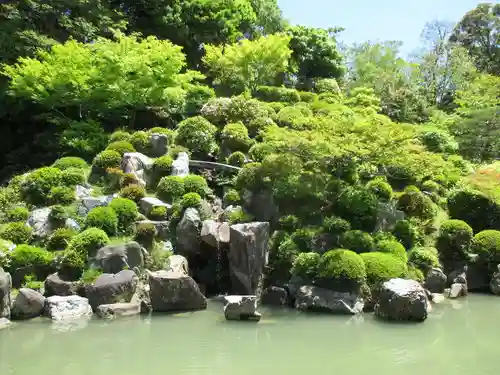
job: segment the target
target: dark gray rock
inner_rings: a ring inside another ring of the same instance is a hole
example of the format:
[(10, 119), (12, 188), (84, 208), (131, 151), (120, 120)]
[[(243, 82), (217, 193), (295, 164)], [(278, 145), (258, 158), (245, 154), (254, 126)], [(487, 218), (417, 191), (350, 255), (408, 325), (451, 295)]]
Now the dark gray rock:
[(0, 331), (7, 328), (11, 327), (12, 325), (11, 321), (6, 318), (0, 318)]
[(376, 316), (389, 320), (414, 321), (422, 322), (427, 319), (428, 313), (430, 312), (431, 306), (425, 291), (419, 283), (413, 280), (400, 279), (398, 278), (384, 282), (380, 289), (375, 309)]
[(230, 246), (228, 255), (229, 261), (229, 269), (233, 292), (242, 295), (260, 295), (259, 289), (263, 276), (264, 269), (268, 262), (269, 223), (265, 222), (254, 222), (250, 223), (232, 225), (230, 228)]
[(125, 269), (132, 269), (136, 267), (140, 268), (144, 267), (144, 255), (147, 254), (145, 249), (140, 246), (137, 242), (133, 241), (125, 244), (109, 245), (98, 250), (93, 263), (96, 268), (101, 268), (106, 273), (117, 273)]
[(77, 295), (79, 290), (81, 286), (81, 282), (77, 281), (70, 280), (66, 280), (63, 275), (61, 275), (58, 273), (54, 273), (47, 277), (44, 283), (45, 295), (48, 296), (58, 295), (59, 296), (64, 296)]
[(202, 222), (201, 235), (201, 240), (212, 247), (217, 248), (230, 242), (230, 230), (228, 222), (217, 222), (213, 220), (206, 220)]
[(153, 197), (145, 197), (140, 200), (139, 204), (140, 212), (148, 217), (154, 207), (165, 207), (169, 213), (170, 209), (171, 211), (172, 205), (166, 203), (157, 198)]
[(447, 280), (447, 276), (445, 274), (441, 269), (437, 268), (433, 268), (428, 271), (425, 282), (425, 287), (432, 293), (443, 293), (446, 287)]
[(157, 231), (157, 238), (161, 240), (168, 240), (170, 237), (170, 222), (168, 221), (158, 221), (146, 220), (142, 220), (135, 223), (136, 227), (141, 225), (148, 224), (153, 224), (155, 227)]
[(498, 295), (500, 295), (500, 265), (498, 265), (497, 268), (498, 269), (497, 272), (493, 273), (490, 283), (490, 290), (493, 294)]
[(453, 299), (454, 299), (467, 296), (468, 293), (466, 284), (459, 283), (455, 283), (451, 285), (451, 286), (448, 293), (448, 298)]
[(98, 306), (96, 310), (96, 315), (101, 318), (110, 319), (123, 316), (128, 316), (139, 315), (141, 312), (141, 305), (138, 303), (117, 303), (113, 304), (102, 305)]
[(207, 306), (207, 301), (205, 297), (201, 292), (195, 281), (189, 276), (183, 273), (178, 272), (160, 271), (149, 273), (149, 280), (151, 303), (154, 312), (184, 311), (205, 309)]
[(85, 294), (88, 299), (91, 306), (94, 310), (100, 305), (112, 304), (122, 302), (130, 302), (136, 291), (136, 288), (139, 280), (136, 274), (130, 270), (123, 270), (116, 274), (104, 274), (98, 277), (94, 284), (85, 286)]
[(359, 314), (363, 311), (364, 304), (363, 300), (359, 295), (348, 293), (337, 292), (327, 289), (321, 288), (316, 286), (304, 285), (299, 288), (296, 295), (295, 306), (297, 309), (305, 311), (309, 310), (314, 311), (321, 311), (339, 314), (348, 314), (352, 315)]
[(45, 297), (38, 292), (31, 289), (25, 288), (20, 288), (18, 294), (16, 297), (12, 308), (11, 315), (13, 319), (30, 319), (42, 315), (45, 303)]
[(11, 310), (11, 299), (12, 279), (9, 273), (3, 271), (3, 270), (0, 266), (0, 318), (10, 318)]
[(283, 288), (275, 286), (272, 286), (265, 289), (262, 294), (261, 299), (261, 305), (278, 306), (286, 306), (289, 302), (288, 292)]
[(223, 309), (226, 320), (246, 320), (259, 321), (261, 317), (261, 314), (257, 312), (257, 296), (242, 296), (232, 295), (230, 296), (225, 296), (224, 298), (225, 304)]
[(168, 138), (166, 134), (153, 133), (150, 137), (149, 144), (150, 142), (150, 149), (148, 154), (152, 157), (159, 157), (165, 155), (168, 151)]
[(116, 193), (112, 195), (108, 195), (96, 197), (87, 196), (82, 198), (80, 203), (78, 207), (78, 214), (81, 216), (86, 216), (91, 209), (98, 207), (103, 207), (108, 205), (114, 198), (118, 196)]
[(44, 313), (54, 321), (62, 321), (82, 319), (88, 319), (92, 316), (92, 311), (87, 298), (76, 296), (52, 296), (45, 299)]
[(192, 207), (185, 210), (185, 211), (181, 220), (178, 224), (176, 230), (176, 253), (186, 256), (198, 253), (200, 249), (201, 239), (200, 235), (201, 225), (201, 220), (198, 211)]
[(272, 193), (271, 191), (267, 190), (263, 190), (256, 192), (244, 191), (243, 195), (244, 207), (256, 220), (265, 222), (266, 221), (273, 222), (278, 216), (278, 209)]

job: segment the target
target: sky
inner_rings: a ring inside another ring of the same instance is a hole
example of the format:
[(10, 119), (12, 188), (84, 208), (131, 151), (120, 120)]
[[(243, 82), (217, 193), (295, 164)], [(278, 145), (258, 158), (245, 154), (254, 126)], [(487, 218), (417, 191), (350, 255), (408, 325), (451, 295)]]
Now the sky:
[[(285, 16), (291, 23), (324, 28), (340, 26), (346, 29), (339, 35), (338, 39), (346, 44), (359, 43), (370, 40), (375, 41), (398, 40), (404, 42), (401, 54), (408, 55), (419, 47), (421, 32), (427, 22), (435, 20), (458, 22), (465, 13), (474, 8), (480, 3), (488, 2), (488, 0), (479, 1), (475, 0), (346, 0), (277, 0)], [(500, 0), (490, 0), (489, 2), (498, 3)]]

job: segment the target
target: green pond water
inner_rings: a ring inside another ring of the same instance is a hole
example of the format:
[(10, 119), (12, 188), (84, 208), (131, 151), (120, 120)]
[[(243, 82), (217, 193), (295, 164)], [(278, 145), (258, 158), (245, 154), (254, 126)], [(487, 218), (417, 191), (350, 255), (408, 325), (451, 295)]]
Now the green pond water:
[(259, 309), (264, 315), (260, 323), (228, 322), (223, 319), (221, 303), (211, 302), (206, 311), (185, 314), (127, 318), (113, 321), (92, 320), (83, 328), (65, 332), (55, 329), (50, 322), (39, 320), (20, 323), (14, 327), (0, 332), (0, 375), (135, 375), (139, 374), (198, 375), (298, 375), (311, 374), (439, 375), (498, 375), (500, 370), (500, 299), (492, 296), (472, 295), (466, 299), (445, 302), (434, 309), (427, 321), (421, 324), (389, 324), (378, 320), (370, 314), (354, 317), (308, 314), (291, 311)]

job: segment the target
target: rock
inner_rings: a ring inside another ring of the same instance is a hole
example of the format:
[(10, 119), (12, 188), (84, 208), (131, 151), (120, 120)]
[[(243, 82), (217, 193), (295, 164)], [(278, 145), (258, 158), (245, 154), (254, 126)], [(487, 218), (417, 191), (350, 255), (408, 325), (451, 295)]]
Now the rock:
[(48, 296), (58, 295), (59, 296), (66, 296), (77, 295), (80, 287), (81, 287), (81, 283), (78, 281), (66, 280), (64, 276), (58, 273), (54, 273), (47, 277), (44, 283), (45, 295)]
[(279, 213), (272, 192), (268, 190), (263, 190), (256, 193), (245, 190), (242, 195), (244, 203), (244, 208), (257, 220), (265, 222), (272, 221), (277, 218)]
[(168, 138), (166, 134), (152, 133), (149, 141), (150, 143), (150, 152), (149, 152), (152, 157), (159, 157), (165, 155), (168, 151)]
[(87, 298), (74, 295), (75, 296), (53, 296), (45, 298), (45, 314), (54, 321), (63, 321), (81, 319), (88, 319), (92, 316), (92, 311)]
[(140, 185), (145, 186), (147, 185), (148, 175), (151, 170), (153, 166), (154, 160), (143, 154), (138, 152), (132, 152), (130, 153), (125, 153), (123, 157), (122, 164), (122, 168), (125, 173), (129, 173), (135, 176)]
[(316, 311), (322, 311), (341, 314), (352, 314), (350, 315), (360, 314), (363, 310), (364, 304), (363, 300), (359, 295), (348, 293), (337, 292), (327, 289), (321, 288), (316, 286), (304, 285), (299, 288), (296, 295), (295, 306), (297, 309), (305, 311), (309, 310)]
[(11, 321), (6, 318), (0, 318), (0, 331), (6, 328), (8, 328), (12, 325)]
[(140, 280), (136, 288), (136, 292), (131, 301), (132, 304), (138, 304), (140, 307), (140, 314), (149, 314), (152, 310), (150, 294), (150, 288), (148, 283), (146, 283), (142, 280)]
[(230, 228), (230, 246), (228, 255), (230, 276), (232, 284), (233, 292), (242, 295), (259, 295), (258, 290), (263, 277), (263, 271), (268, 262), (269, 223), (265, 222), (254, 222), (250, 223), (232, 225)]
[(246, 320), (259, 321), (261, 317), (261, 314), (257, 312), (257, 296), (244, 296), (233, 295), (229, 296), (225, 296), (224, 299), (225, 303), (224, 308), (224, 313), (226, 320)]
[(89, 186), (89, 187), (84, 186), (80, 185), (77, 185), (75, 189), (75, 192), (77, 200), (81, 200), (83, 199), (91, 196), (93, 191), (93, 188)]
[(167, 259), (165, 267), (165, 270), (177, 273), (183, 273), (188, 276), (189, 272), (188, 262), (186, 258), (180, 255), (172, 255)]
[[(39, 238), (43, 239), (48, 237), (59, 227), (54, 227), (50, 221), (49, 218), (52, 208), (50, 207), (46, 207), (44, 208), (36, 209), (31, 212), (28, 218), (27, 225), (33, 229), (33, 235), (35, 238)], [(79, 231), (80, 227), (78, 223), (74, 219), (67, 218), (64, 226)]]
[(107, 195), (96, 197), (90, 197), (92, 196), (82, 198), (77, 210), (80, 216), (86, 216), (91, 209), (98, 207), (103, 207), (108, 205), (114, 198), (119, 196), (116, 194), (111, 195)]
[(149, 215), (154, 207), (164, 207), (169, 211), (171, 210), (172, 206), (172, 205), (166, 203), (154, 197), (145, 197), (140, 200), (140, 201), (139, 205), (141, 213), (147, 216), (149, 216)]
[(105, 246), (98, 250), (93, 262), (93, 263), (96, 268), (101, 268), (106, 273), (117, 273), (125, 269), (132, 269), (136, 267), (140, 268), (144, 267), (144, 256), (148, 252), (135, 241), (131, 241), (131, 242), (123, 244)]
[(153, 311), (160, 312), (198, 310), (207, 308), (207, 301), (205, 297), (201, 292), (195, 281), (189, 276), (183, 273), (178, 272), (160, 271), (149, 273), (149, 280), (151, 303)]
[(166, 240), (170, 238), (170, 222), (168, 221), (156, 221), (146, 220), (143, 220), (135, 222), (136, 227), (141, 225), (148, 224), (152, 224), (156, 227), (157, 233), (158, 233), (157, 238), (164, 240)]
[(439, 293), (432, 293), (431, 297), (431, 301), (436, 304), (442, 303), (445, 299), (445, 296), (443, 294)]
[(466, 296), (468, 292), (466, 284), (459, 283), (455, 283), (453, 284), (452, 284), (448, 293), (448, 298), (453, 299)]
[(178, 224), (176, 230), (176, 252), (182, 255), (188, 255), (198, 253), (200, 249), (201, 239), (200, 235), (201, 221), (198, 211), (194, 208), (187, 208), (184, 213), (182, 218)]
[(177, 157), (173, 162), (171, 175), (174, 176), (184, 177), (188, 175), (189, 173), (189, 155), (185, 152), (180, 152)]
[(303, 278), (299, 276), (292, 276), (286, 286), (289, 294), (292, 300), (295, 300), (299, 288), (304, 285), (308, 285), (312, 284), (312, 280), (306, 280)]
[(29, 319), (34, 318), (41, 315), (43, 311), (45, 303), (45, 297), (38, 292), (31, 289), (25, 288), (20, 288), (18, 294), (15, 299), (11, 312), (12, 318), (19, 319)]
[(279, 306), (283, 306), (287, 305), (289, 300), (288, 296), (288, 292), (283, 288), (275, 286), (272, 286), (265, 289), (262, 294), (261, 299), (261, 305)]
[(493, 273), (490, 283), (490, 290), (493, 294), (498, 295), (500, 295), (500, 265), (497, 265), (497, 272)]
[(3, 271), (3, 270), (0, 266), (0, 318), (10, 318), (11, 310), (11, 299), (12, 279), (9, 273)]
[(433, 268), (428, 271), (425, 282), (425, 287), (432, 293), (443, 293), (446, 287), (447, 277), (444, 273), (440, 268)]
[(228, 244), (230, 237), (230, 230), (228, 222), (217, 222), (213, 220), (205, 220), (202, 224), (201, 234), (201, 238), (204, 242), (212, 247), (217, 248), (221, 246), (221, 244)]
[(139, 280), (136, 274), (130, 270), (123, 270), (116, 274), (103, 274), (98, 277), (94, 284), (85, 286), (85, 294), (88, 299), (91, 306), (94, 310), (100, 305), (112, 304), (122, 302), (130, 302), (136, 291), (136, 288)]
[(397, 278), (384, 282), (380, 289), (378, 299), (375, 308), (375, 312), (376, 316), (389, 320), (418, 321), (420, 322), (426, 320), (430, 309), (430, 303), (424, 290), (420, 284), (416, 281)]
[(123, 316), (130, 316), (137, 315), (141, 313), (141, 307), (139, 303), (117, 303), (113, 304), (99, 305), (96, 310), (96, 315), (101, 318), (105, 318), (108, 319)]

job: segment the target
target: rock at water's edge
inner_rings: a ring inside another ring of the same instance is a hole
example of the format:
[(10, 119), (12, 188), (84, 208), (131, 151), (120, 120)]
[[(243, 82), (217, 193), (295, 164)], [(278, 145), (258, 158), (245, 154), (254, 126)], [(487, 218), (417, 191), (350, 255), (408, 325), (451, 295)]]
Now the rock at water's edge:
[(87, 298), (76, 296), (52, 296), (47, 298), (46, 297), (44, 310), (46, 315), (54, 321), (63, 321), (81, 319), (89, 319), (93, 313)]
[(100, 305), (105, 305), (123, 302), (130, 302), (135, 292), (139, 280), (136, 274), (130, 270), (124, 270), (116, 274), (103, 274), (98, 277), (94, 284), (86, 286), (85, 290), (85, 294), (88, 298), (91, 307), (95, 310)]
[(305, 311), (309, 310), (314, 311), (321, 311), (340, 314), (348, 314), (353, 315), (362, 313), (364, 306), (364, 301), (359, 295), (348, 293), (335, 292), (331, 290), (309, 285), (304, 285), (299, 288), (296, 295), (295, 306), (297, 309)]
[(138, 303), (114, 303), (116, 304), (99, 305), (96, 310), (96, 315), (101, 318), (109, 319), (122, 316), (128, 316), (139, 315), (141, 312), (141, 305)]
[(11, 308), (11, 299), (12, 279), (10, 274), (6, 272), (0, 267), (0, 318), (10, 318)]
[(25, 288), (20, 288), (14, 302), (11, 313), (13, 319), (29, 319), (34, 318), (41, 315), (43, 311), (45, 304), (45, 297), (38, 292), (31, 289)]
[(224, 313), (226, 320), (244, 320), (259, 321), (261, 317), (261, 314), (257, 312), (257, 296), (242, 296), (233, 295), (229, 296), (225, 296), (224, 299), (225, 303), (224, 308)]

